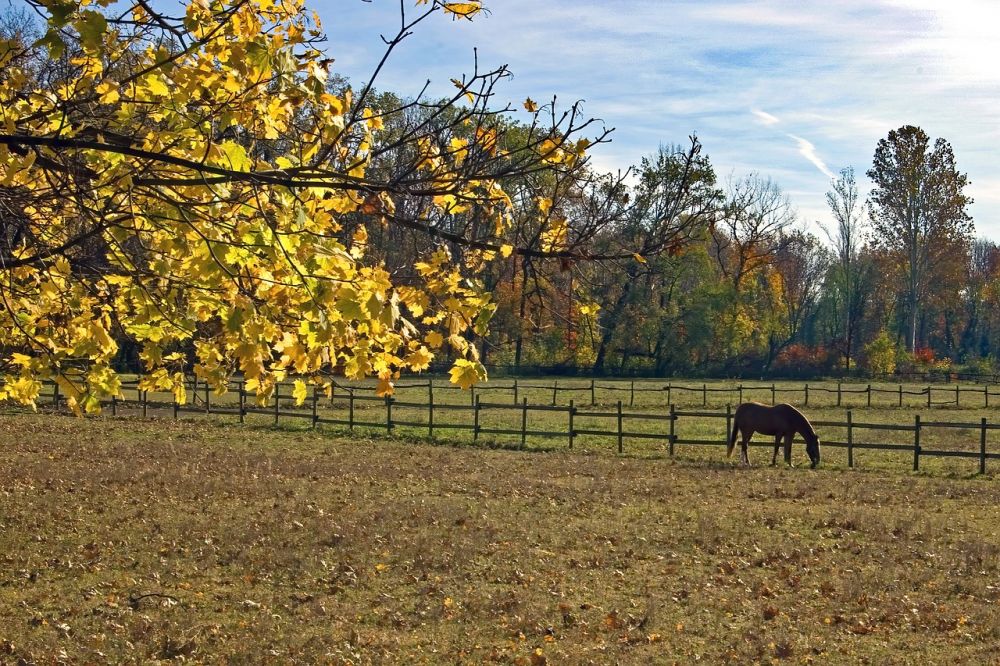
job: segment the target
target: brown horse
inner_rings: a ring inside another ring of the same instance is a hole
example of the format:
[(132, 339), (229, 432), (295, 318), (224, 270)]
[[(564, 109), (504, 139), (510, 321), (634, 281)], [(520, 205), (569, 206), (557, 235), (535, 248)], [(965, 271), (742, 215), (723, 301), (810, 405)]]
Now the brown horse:
[(736, 443), (738, 433), (742, 434), (741, 451), (741, 462), (749, 467), (748, 445), (752, 436), (755, 432), (775, 437), (774, 452), (772, 459), (772, 466), (776, 464), (776, 460), (780, 444), (784, 440), (785, 458), (790, 464), (791, 456), (791, 444), (795, 433), (799, 433), (805, 440), (807, 453), (811, 461), (811, 467), (815, 468), (820, 463), (820, 442), (817, 434), (805, 416), (791, 405), (785, 404), (770, 406), (753, 402), (740, 404), (736, 409), (733, 428), (726, 456), (730, 456)]

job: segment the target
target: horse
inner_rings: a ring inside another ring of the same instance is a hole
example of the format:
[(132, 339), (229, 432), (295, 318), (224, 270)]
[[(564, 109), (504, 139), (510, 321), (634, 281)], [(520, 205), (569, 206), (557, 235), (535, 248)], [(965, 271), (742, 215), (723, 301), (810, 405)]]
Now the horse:
[(811, 467), (815, 468), (820, 463), (820, 440), (812, 426), (804, 415), (791, 405), (781, 404), (770, 406), (754, 402), (740, 404), (736, 409), (731, 437), (728, 444), (727, 457), (731, 455), (736, 443), (738, 433), (742, 433), (741, 452), (741, 462), (749, 467), (748, 445), (754, 432), (775, 436), (774, 451), (771, 465), (775, 465), (780, 443), (784, 440), (784, 452), (786, 461), (791, 463), (791, 444), (795, 433), (799, 433), (805, 440), (807, 453), (811, 461)]

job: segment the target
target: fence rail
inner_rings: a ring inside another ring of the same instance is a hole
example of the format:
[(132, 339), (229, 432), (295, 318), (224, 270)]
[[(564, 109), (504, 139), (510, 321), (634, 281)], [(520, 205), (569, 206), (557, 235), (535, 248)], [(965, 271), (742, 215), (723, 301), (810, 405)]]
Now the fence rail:
[[(276, 425), (283, 419), (309, 420), (314, 429), (317, 425), (346, 426), (351, 432), (358, 428), (380, 429), (391, 435), (396, 427), (426, 429), (428, 437), (434, 438), (435, 430), (468, 431), (476, 443), (482, 435), (518, 436), (520, 449), (525, 447), (527, 437), (564, 440), (571, 450), (578, 437), (612, 438), (619, 453), (624, 453), (626, 440), (659, 440), (665, 444), (670, 455), (674, 455), (677, 446), (726, 446), (733, 428), (733, 408), (728, 404), (724, 411), (678, 409), (672, 402), (661, 412), (626, 411), (624, 400), (616, 400), (614, 410), (579, 409), (571, 398), (568, 405), (532, 404), (523, 395), (519, 402), (482, 401), (481, 395), (473, 394), (469, 404), (434, 402), (434, 391), (443, 388), (432, 383), (410, 384), (405, 388), (427, 387), (427, 402), (356, 394), (367, 387), (336, 384), (347, 404), (346, 415), (320, 413), (320, 404), (325, 402), (324, 411), (333, 409), (333, 397), (328, 399), (314, 389), (303, 405), (292, 405), (289, 384), (278, 384), (273, 396), (273, 405), (251, 405), (241, 381), (235, 406), (227, 404), (217, 396), (214, 405), (210, 390), (194, 382), (191, 403), (180, 404), (167, 400), (150, 400), (149, 391), (140, 389), (137, 380), (123, 385), (122, 398), (116, 397), (104, 403), (115, 416), (122, 409), (140, 410), (145, 418), (151, 409), (169, 410), (176, 419), (183, 413), (238, 416), (241, 424), (249, 414), (270, 416)], [(918, 414), (912, 424), (894, 424), (854, 421), (852, 409), (846, 409), (846, 421), (815, 421), (817, 427), (844, 429), (847, 440), (826, 440), (822, 446), (847, 450), (848, 466), (854, 468), (854, 451), (859, 450), (879, 450), (912, 453), (913, 470), (919, 470), (921, 457), (978, 458), (980, 473), (985, 474), (988, 460), (1000, 459), (1000, 452), (988, 451), (987, 431), (1000, 430), (1000, 423), (990, 423), (984, 416), (979, 422), (923, 421)], [(921, 434), (938, 429), (966, 430), (978, 432), (978, 447), (954, 449), (926, 448), (921, 445)], [(678, 434), (680, 424), (691, 419), (719, 420), (719, 438), (685, 437)], [(565, 429), (529, 427), (528, 416), (532, 411), (565, 415)], [(906, 435), (911, 442), (901, 443), (854, 441), (858, 431), (898, 432)], [(483, 415), (491, 412), (520, 412), (519, 427), (499, 427), (483, 424)], [(50, 393), (40, 396), (39, 402), (59, 408), (63, 400), (55, 383), (47, 383)], [(471, 422), (441, 421), (440, 416), (461, 413), (471, 416)], [(667, 431), (648, 432), (634, 426), (644, 422), (660, 428), (666, 423)], [(579, 418), (605, 422), (605, 427), (579, 427)], [(394, 415), (393, 408), (410, 410), (404, 420)], [(367, 404), (363, 418), (359, 418), (356, 402)], [(669, 385), (667, 390), (699, 390)], [(129, 401), (126, 396), (133, 390), (135, 399)], [(769, 443), (756, 442), (754, 446), (773, 446)], [(422, 420), (416, 418), (421, 410), (426, 417)], [(497, 391), (506, 387), (488, 387)], [(703, 394), (710, 389), (702, 385)], [(864, 392), (871, 394), (870, 385)]]

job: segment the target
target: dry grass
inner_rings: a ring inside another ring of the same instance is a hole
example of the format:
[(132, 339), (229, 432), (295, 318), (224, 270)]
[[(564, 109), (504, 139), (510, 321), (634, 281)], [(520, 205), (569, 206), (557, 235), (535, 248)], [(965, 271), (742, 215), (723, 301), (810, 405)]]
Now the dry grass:
[(228, 426), (206, 421), (95, 419), (9, 415), (0, 418), (0, 661), (141, 662), (182, 657), (199, 661), (377, 663), (692, 663), (758, 662), (993, 663), (1000, 636), (1000, 488), (995, 480), (919, 476), (900, 471), (741, 469), (727, 463), (481, 449), (389, 441), (351, 440), (303, 431)]

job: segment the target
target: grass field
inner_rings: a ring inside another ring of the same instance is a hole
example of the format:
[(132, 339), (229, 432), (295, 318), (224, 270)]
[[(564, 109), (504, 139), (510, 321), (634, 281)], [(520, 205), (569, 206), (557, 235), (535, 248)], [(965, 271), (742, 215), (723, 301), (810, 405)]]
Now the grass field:
[[(980, 449), (980, 419), (987, 418), (992, 427), (985, 432), (987, 454), (1000, 458), (1000, 387), (971, 384), (911, 384), (811, 382), (760, 382), (672, 380), (595, 380), (575, 379), (540, 378), (521, 381), (515, 390), (513, 380), (503, 379), (483, 384), (473, 392), (456, 390), (438, 377), (432, 395), (427, 386), (428, 378), (419, 377), (401, 382), (394, 399), (401, 404), (392, 407), (395, 436), (427, 440), (430, 433), (427, 403), (436, 403), (434, 440), (461, 445), (473, 442), (474, 402), (480, 400), (479, 424), (483, 429), (519, 430), (523, 415), (516, 405), (561, 406), (557, 411), (529, 411), (524, 424), (529, 431), (548, 432), (549, 436), (528, 435), (523, 447), (530, 450), (568, 449), (570, 423), (565, 408), (572, 400), (578, 412), (572, 423), (574, 430), (604, 431), (605, 435), (581, 435), (572, 439), (575, 452), (613, 454), (618, 450), (615, 412), (620, 400), (625, 417), (622, 430), (643, 436), (623, 437), (622, 448), (626, 455), (657, 458), (668, 455), (668, 421), (639, 419), (644, 415), (667, 416), (671, 403), (678, 410), (715, 412), (718, 417), (688, 416), (677, 419), (675, 433), (680, 439), (717, 442), (711, 446), (677, 445), (675, 452), (681, 459), (720, 462), (725, 459), (726, 409), (746, 400), (789, 402), (800, 407), (814, 423), (827, 424), (816, 427), (824, 442), (845, 444), (849, 438), (845, 425), (850, 411), (854, 424), (899, 425), (913, 429), (916, 417), (922, 418), (920, 440), (923, 450), (956, 452), (975, 457)], [(337, 389), (332, 399), (321, 397), (316, 404), (319, 418), (346, 420), (352, 411), (354, 420), (375, 425), (355, 428), (356, 434), (378, 436), (386, 433), (386, 406), (375, 397), (370, 383), (353, 384), (356, 398), (351, 406), (345, 390)], [(856, 449), (853, 457), (854, 467), (903, 471), (913, 468), (913, 453), (907, 450), (883, 451)], [(978, 472), (978, 459), (922, 456), (920, 470), (951, 476), (966, 476)], [(886, 444), (912, 448), (913, 432), (876, 430), (854, 427), (851, 439), (856, 444)], [(296, 409), (289, 397), (291, 386), (285, 386), (281, 403), (281, 423), (298, 424), (310, 415), (311, 400)], [(520, 446), (520, 437), (482, 432), (475, 442), (493, 446)], [(848, 464), (847, 448), (828, 446), (823, 450), (824, 464), (840, 467)], [(209, 395), (212, 408), (234, 408), (239, 402), (235, 387), (225, 395)], [(273, 423), (273, 401), (246, 419), (258, 425)], [(130, 402), (118, 405), (121, 413), (138, 414), (135, 391), (125, 390)], [(162, 405), (149, 413), (171, 416), (166, 394), (149, 396)], [(190, 409), (203, 410), (205, 392), (189, 391)], [(755, 450), (750, 457), (757, 462), (769, 461), (769, 454)], [(797, 463), (806, 461), (802, 445), (796, 445), (794, 457)], [(941, 427), (940, 422), (965, 424), (969, 427)], [(765, 446), (769, 443), (758, 435), (755, 445)], [(992, 459), (986, 467), (1000, 467), (1000, 460)]]
[(994, 663), (1000, 638), (1000, 488), (994, 478), (907, 473), (905, 464), (848, 471), (833, 463), (817, 470), (735, 466), (715, 450), (663, 458), (477, 448), (387, 439), (350, 438), (304, 429), (230, 425), (215, 419), (85, 419), (17, 414), (0, 417), (0, 663), (111, 662), (180, 658), (198, 661), (334, 663), (772, 663)]

